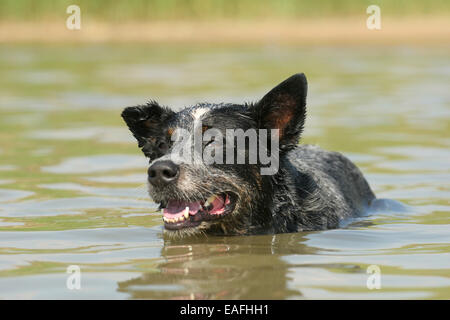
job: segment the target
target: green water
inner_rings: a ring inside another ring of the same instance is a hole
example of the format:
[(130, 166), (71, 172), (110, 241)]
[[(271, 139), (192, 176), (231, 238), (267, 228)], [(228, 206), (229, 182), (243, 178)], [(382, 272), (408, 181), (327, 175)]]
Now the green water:
[[(241, 299), (257, 298), (272, 299), (353, 298), (372, 299), (450, 299), (450, 221), (449, 217), (450, 161), (450, 47), (432, 48), (388, 47), (239, 47), (111, 45), (4, 46), (0, 46), (0, 298), (42, 299), (99, 298), (126, 299), (132, 298)], [(305, 72), (309, 80), (308, 116), (303, 141), (344, 153), (361, 168), (378, 197), (396, 199), (409, 206), (408, 213), (384, 212), (355, 221), (344, 229), (270, 236), (218, 237), (172, 242), (162, 237), (162, 218), (146, 193), (146, 161), (118, 115), (123, 107), (154, 99), (178, 109), (196, 102), (239, 102), (256, 100), (272, 87), (295, 72)], [(78, 265), (81, 270), (81, 290), (69, 290), (66, 285), (68, 265)], [(369, 290), (367, 284), (369, 265), (379, 266), (381, 288)]]

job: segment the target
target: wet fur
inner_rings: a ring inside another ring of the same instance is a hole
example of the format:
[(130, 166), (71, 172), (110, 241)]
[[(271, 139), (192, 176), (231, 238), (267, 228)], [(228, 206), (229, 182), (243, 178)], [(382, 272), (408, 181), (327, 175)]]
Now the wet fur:
[(203, 124), (220, 130), (240, 128), (244, 130), (251, 128), (279, 128), (280, 135), (279, 171), (273, 175), (260, 175), (260, 164), (230, 165), (213, 165), (177, 163), (180, 167), (180, 176), (175, 184), (160, 188), (155, 188), (149, 184), (149, 192), (154, 201), (162, 204), (170, 198), (196, 201), (224, 191), (231, 192), (238, 197), (236, 207), (233, 213), (216, 222), (203, 222), (197, 227), (168, 232), (169, 236), (180, 237), (196, 234), (235, 235), (271, 233), (280, 233), (337, 228), (344, 219), (361, 215), (375, 198), (367, 182), (358, 168), (349, 160), (339, 153), (326, 151), (314, 146), (298, 144), (306, 116), (306, 94), (307, 88), (306, 77), (301, 73), (289, 78), (273, 89), (257, 103), (240, 105), (234, 104), (215, 104), (203, 103), (175, 112), (152, 101), (145, 105), (129, 107), (123, 111), (122, 116), (133, 134), (145, 155), (150, 158), (150, 163), (169, 159), (172, 147), (169, 133), (175, 128), (184, 128), (192, 132), (197, 117), (201, 118)]

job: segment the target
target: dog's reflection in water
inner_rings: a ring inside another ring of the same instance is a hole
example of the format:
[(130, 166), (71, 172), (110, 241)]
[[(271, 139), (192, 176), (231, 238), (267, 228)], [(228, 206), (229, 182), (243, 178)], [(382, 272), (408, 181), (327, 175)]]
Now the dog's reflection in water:
[(150, 299), (272, 299), (301, 298), (301, 293), (297, 290), (288, 289), (288, 265), (281, 257), (287, 254), (314, 254), (315, 250), (303, 244), (305, 233), (253, 236), (225, 237), (213, 237), (193, 239), (181, 241), (166, 240), (160, 256), (166, 261), (155, 265), (151, 270), (134, 279), (119, 283), (118, 291), (130, 293), (131, 298)]

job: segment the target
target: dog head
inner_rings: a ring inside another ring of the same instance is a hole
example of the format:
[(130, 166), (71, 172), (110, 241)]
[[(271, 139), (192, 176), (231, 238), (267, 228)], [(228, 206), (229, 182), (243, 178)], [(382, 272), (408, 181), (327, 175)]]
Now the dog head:
[(124, 108), (122, 116), (143, 152), (150, 160), (150, 165), (148, 170), (149, 194), (155, 202), (159, 203), (162, 210), (165, 228), (168, 234), (176, 237), (205, 232), (219, 234), (245, 234), (252, 228), (261, 228), (269, 223), (271, 218), (267, 209), (271, 199), (271, 176), (277, 174), (278, 167), (270, 174), (262, 174), (263, 170), (272, 164), (263, 159), (262, 155), (270, 155), (269, 159), (279, 162), (280, 158), (297, 145), (304, 123), (306, 108), (307, 83), (304, 74), (296, 74), (275, 87), (258, 102), (251, 104), (213, 104), (203, 103), (175, 112), (152, 101), (147, 104)]

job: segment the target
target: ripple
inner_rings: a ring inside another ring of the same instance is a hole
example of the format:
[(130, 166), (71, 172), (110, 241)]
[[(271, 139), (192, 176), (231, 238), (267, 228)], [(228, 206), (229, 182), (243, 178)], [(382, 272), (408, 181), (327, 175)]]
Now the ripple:
[(115, 142), (122, 143), (135, 143), (136, 141), (126, 128), (110, 127), (89, 127), (85, 128), (79, 128), (44, 130), (39, 130), (33, 131), (27, 134), (27, 137), (34, 139), (57, 140), (95, 140), (101, 142), (111, 143)]
[(17, 169), (18, 167), (14, 165), (0, 165), (0, 171), (13, 171)]
[(28, 191), (19, 190), (5, 189), (0, 189), (0, 202), (12, 201), (30, 196), (34, 194), (34, 192)]
[(377, 167), (397, 170), (402, 171), (422, 170), (423, 171), (441, 171), (448, 172), (450, 160), (450, 150), (442, 148), (437, 148), (422, 146), (395, 146), (397, 147), (381, 148), (377, 149), (381, 152), (410, 158), (403, 160), (393, 160), (377, 163)]
[[(450, 242), (450, 225), (435, 225), (395, 224), (391, 224), (385, 224), (374, 226), (369, 229), (361, 230), (339, 229), (316, 233), (306, 236), (309, 240), (306, 242), (309, 246), (323, 248), (324, 252), (337, 250), (344, 254), (355, 254), (358, 252), (364, 252), (369, 253), (381, 250), (393, 249), (405, 246), (411, 243), (411, 235), (414, 234), (414, 238), (420, 239), (420, 243), (425, 244), (441, 243)], [(405, 213), (404, 218), (408, 217)]]
[(85, 177), (84, 179), (89, 181), (105, 183), (143, 183), (141, 184), (147, 183), (147, 177), (145, 173), (143, 174), (122, 175), (114, 176), (105, 176)]
[(70, 158), (57, 165), (43, 167), (40, 169), (44, 172), (63, 174), (74, 174), (89, 173), (102, 172), (116, 170), (121, 170), (138, 168), (142, 168), (143, 172), (148, 165), (148, 160), (143, 156), (137, 156), (117, 154), (111, 155), (102, 155)]
[(24, 223), (18, 222), (9, 222), (1, 221), (0, 219), (0, 227), (16, 226), (20, 226), (24, 225)]
[(152, 209), (156, 208), (156, 204), (149, 201), (124, 199), (93, 197), (76, 197), (74, 198), (68, 198), (37, 201), (25, 201), (18, 203), (7, 203), (0, 206), (0, 216), (14, 217), (25, 216), (46, 216), (69, 215), (84, 213), (85, 210), (90, 209), (107, 209), (116, 210), (119, 208), (145, 208)]
[(56, 190), (72, 190), (94, 195), (115, 197), (122, 198), (148, 199), (149, 197), (147, 190), (146, 184), (138, 187), (132, 188), (105, 188), (89, 186), (84, 186), (79, 184), (73, 183), (58, 183), (54, 184), (42, 184), (38, 187)]

